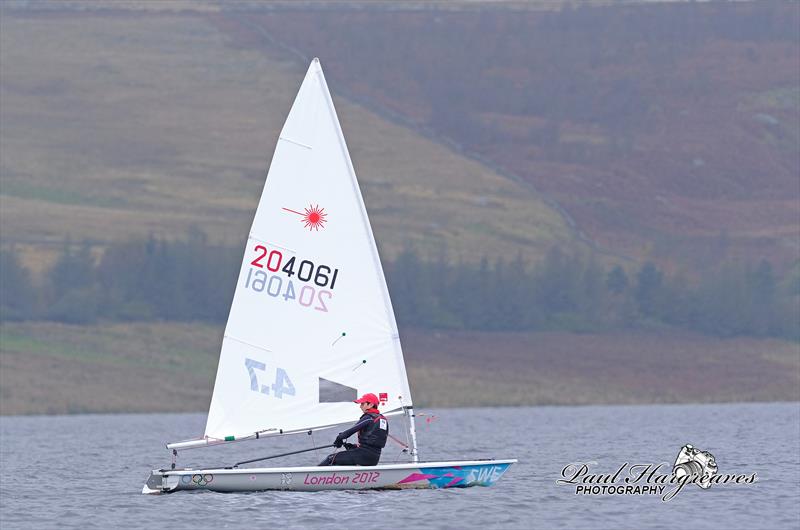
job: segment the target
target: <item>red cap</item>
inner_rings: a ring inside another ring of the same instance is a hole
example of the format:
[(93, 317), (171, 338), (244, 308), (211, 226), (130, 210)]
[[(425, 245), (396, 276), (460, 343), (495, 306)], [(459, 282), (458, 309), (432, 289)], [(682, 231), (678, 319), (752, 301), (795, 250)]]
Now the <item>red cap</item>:
[(370, 403), (374, 405), (378, 405), (379, 401), (378, 397), (372, 393), (366, 393), (360, 398), (355, 401), (355, 403)]

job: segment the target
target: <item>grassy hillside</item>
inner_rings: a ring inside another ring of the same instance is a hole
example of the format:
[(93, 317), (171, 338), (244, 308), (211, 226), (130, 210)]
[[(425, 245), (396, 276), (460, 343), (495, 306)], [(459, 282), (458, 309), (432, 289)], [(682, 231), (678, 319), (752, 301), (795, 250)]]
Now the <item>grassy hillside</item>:
[[(628, 44), (626, 27), (600, 24), (602, 17), (654, 22), (635, 6), (623, 6), (623, 12), (573, 10), (540, 26), (547, 2), (454, 3), (441, 12), (406, 2), (406, 10), (363, 9), (366, 4), (342, 3), (323, 11), (261, 3), (145, 2), (130, 0), (99, 9), (94, 2), (46, 4), (47, 9), (4, 9), (0, 18), (0, 244), (23, 250), (25, 264), (39, 273), (52, 263), (65, 237), (92, 242), (95, 257), (110, 243), (150, 233), (176, 239), (199, 227), (214, 243), (238, 245), (247, 233), (278, 134), (307, 66), (297, 55), (321, 56), (379, 244), (388, 258), (411, 242), (425, 256), (445, 251), (454, 259), (538, 257), (555, 242), (566, 250), (586, 247), (581, 232), (616, 253), (656, 259), (661, 266), (712, 265), (727, 258), (796, 258), (798, 250), (797, 154), (800, 137), (796, 39), (720, 38), (663, 47), (685, 34), (655, 31)], [(415, 401), (426, 406), (800, 400), (800, 352), (797, 344), (778, 340), (705, 338), (683, 332), (607, 334), (434, 332), (404, 331), (403, 339)], [(222, 326), (171, 323), (109, 324), (80, 327), (41, 322), (0, 324), (0, 410), (3, 414), (138, 411), (202, 411), (209, 405)], [(744, 28), (750, 28), (749, 4), (670, 6), (666, 9), (744, 9)], [(794, 4), (786, 3), (773, 19), (793, 23)], [(631, 110), (644, 121), (613, 121), (613, 117)], [(575, 54), (568, 62), (553, 53)]]
[(358, 100), (463, 146), (464, 150), (529, 182), (561, 205), (592, 240), (621, 254), (702, 268), (730, 259), (769, 259), (787, 264), (800, 256), (800, 234), (797, 179), (800, 164), (800, 3), (777, 2), (611, 2), (599, 7), (580, 2), (556, 12), (542, 10), (534, 3), (477, 2), (460, 8), (434, 3), (424, 6), (363, 9), (317, 4), (314, 8), (233, 10), (208, 16), (243, 48), (257, 50), (283, 49), (300, 57), (326, 50), (330, 76)]
[[(213, 240), (229, 243), (241, 241), (248, 230), (276, 139), (307, 67), (280, 56), (231, 46), (229, 38), (195, 13), (156, 15), (120, 11), (103, 14), (58, 12), (42, 14), (6, 11), (0, 22), (0, 99), (0, 223), (3, 243), (15, 242), (27, 252), (27, 263), (38, 267), (58, 248), (45, 245), (68, 237), (101, 243), (151, 232), (169, 237), (183, 235), (192, 224), (209, 233)], [(451, 255), (474, 260), (485, 254), (537, 254), (553, 243), (571, 244), (572, 234), (559, 213), (540, 199), (529, 187), (511, 181), (412, 130), (391, 123), (339, 96), (336, 83), (330, 83), (380, 246), (391, 255), (409, 242), (430, 253), (445, 245)]]
[[(633, 335), (573, 335), (561, 333), (424, 333), (408, 330), (402, 334), (409, 377), (416, 404), (423, 406), (449, 406), (752, 401), (800, 400), (800, 354), (796, 343), (751, 339), (723, 340), (691, 335), (644, 333)], [(119, 324), (84, 327), (43, 323), (5, 324), (0, 327), (0, 410), (1, 414), (160, 411), (207, 411), (215, 376), (222, 327), (196, 324)]]

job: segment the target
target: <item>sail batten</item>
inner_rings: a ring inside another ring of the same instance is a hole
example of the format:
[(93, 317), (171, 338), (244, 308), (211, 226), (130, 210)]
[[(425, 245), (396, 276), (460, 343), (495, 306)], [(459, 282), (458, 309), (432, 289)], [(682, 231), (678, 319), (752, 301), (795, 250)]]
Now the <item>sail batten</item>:
[(272, 248), (276, 248), (289, 253), (294, 254), (297, 252), (287, 247), (282, 246), (270, 241), (264, 240), (266, 239), (261, 239), (252, 234), (248, 235), (249, 240), (261, 243), (266, 245), (270, 245)]
[(313, 147), (286, 137), (280, 136), (279, 140), (285, 141), (293, 144), (310, 150), (314, 148)]
[(272, 352), (273, 350), (263, 346), (249, 343), (245, 341), (229, 335), (224, 335), (224, 338), (235, 341), (248, 346), (262, 350), (266, 352)]
[(352, 403), (352, 395), (371, 392), (380, 396), (382, 410), (399, 410), (412, 404), (397, 327), (375, 241), (347, 147), (320, 64), (316, 59), (310, 66), (282, 130), (248, 238), (221, 349), (219, 364), (205, 432), (206, 439), (253, 435), (267, 425), (279, 425), (282, 433), (322, 428), (352, 421), (357, 413)]

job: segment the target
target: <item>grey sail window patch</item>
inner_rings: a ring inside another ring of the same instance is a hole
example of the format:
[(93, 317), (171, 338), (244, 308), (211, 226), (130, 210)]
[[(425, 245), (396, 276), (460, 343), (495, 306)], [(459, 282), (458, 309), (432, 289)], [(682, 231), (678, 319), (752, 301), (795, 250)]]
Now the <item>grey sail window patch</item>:
[(319, 402), (322, 403), (349, 402), (354, 402), (357, 398), (357, 389), (319, 377)]

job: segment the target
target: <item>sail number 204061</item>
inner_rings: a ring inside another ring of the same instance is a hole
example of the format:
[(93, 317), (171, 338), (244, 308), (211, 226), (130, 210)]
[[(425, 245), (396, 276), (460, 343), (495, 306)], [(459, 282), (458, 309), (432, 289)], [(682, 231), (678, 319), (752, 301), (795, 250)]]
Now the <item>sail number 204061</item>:
[(318, 265), (309, 260), (299, 260), (294, 255), (285, 261), (282, 252), (278, 250), (269, 251), (264, 245), (256, 245), (254, 249), (256, 257), (251, 261), (251, 265), (260, 269), (265, 268), (272, 272), (281, 272), (290, 278), (294, 276), (302, 282), (312, 282), (317, 286), (334, 290), (339, 270), (322, 264)]
[(285, 280), (278, 275), (268, 275), (264, 271), (255, 269), (251, 267), (246, 278), (245, 287), (257, 292), (266, 292), (271, 297), (276, 298), (281, 297), (285, 301), (295, 301), (304, 307), (313, 307), (316, 311), (328, 312), (327, 303), (334, 295), (328, 290), (317, 290), (309, 285), (304, 285), (296, 290), (292, 280)]

